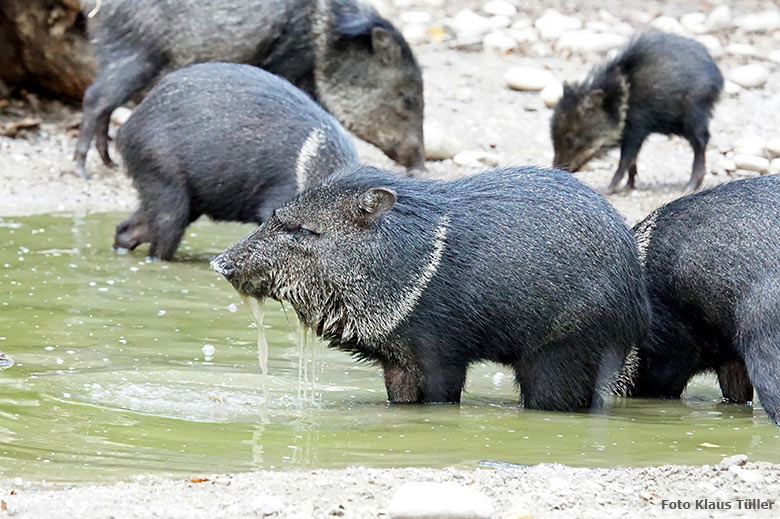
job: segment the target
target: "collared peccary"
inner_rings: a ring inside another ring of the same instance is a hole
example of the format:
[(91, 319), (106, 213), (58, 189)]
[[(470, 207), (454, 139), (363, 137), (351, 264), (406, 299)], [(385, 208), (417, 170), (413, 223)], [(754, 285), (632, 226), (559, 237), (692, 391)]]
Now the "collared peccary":
[(294, 196), (296, 192), (310, 187), (336, 169), (359, 161), (349, 136), (335, 119), (307, 96), (284, 79), (253, 66), (224, 63), (203, 63), (180, 69), (164, 77), (120, 128), (117, 145), (141, 198), (141, 209), (117, 226), (115, 248), (133, 249), (142, 242), (151, 242), (150, 256), (170, 261), (187, 226), (202, 214), (221, 220), (260, 223), (268, 219), (274, 209)]
[(367, 166), (338, 172), (281, 207), (260, 228), (211, 263), (243, 295), (289, 301), (303, 322), (335, 347), (382, 366), (390, 402), (459, 402), (469, 364), (483, 359), (513, 366), (526, 408), (569, 411), (601, 403), (597, 388), (608, 386), (624, 366), (628, 354), (643, 341), (648, 324), (648, 304), (633, 236), (614, 209), (600, 196), (563, 171), (529, 168), (495, 170), (448, 182), (400, 178)]
[(759, 178), (732, 182), (674, 201), (652, 213), (634, 228), (646, 274), (646, 281), (653, 311), (653, 319), (648, 341), (639, 349), (636, 385), (633, 393), (640, 396), (679, 398), (690, 378), (701, 371), (717, 371), (725, 399), (740, 402), (752, 401), (754, 384), (759, 398), (769, 416), (780, 425), (780, 234), (777, 225), (780, 220), (780, 176), (767, 176)]
[(574, 172), (606, 147), (621, 146), (619, 166), (609, 186), (613, 193), (628, 170), (628, 189), (634, 189), (637, 172), (636, 159), (643, 142), (650, 133), (681, 135), (689, 141), (694, 151), (692, 174), (686, 189), (692, 191), (699, 187), (705, 174), (705, 149), (709, 140), (708, 124), (713, 107), (723, 87), (723, 76), (703, 45), (690, 39), (657, 31), (651, 31), (639, 35), (613, 59), (596, 67), (582, 83), (564, 86), (564, 92), (554, 111), (551, 124), (555, 166)]
[[(91, 139), (95, 136), (97, 148), (106, 164), (110, 164), (107, 143), (107, 132), (111, 111), (167, 72), (197, 62), (217, 61), (253, 64), (283, 77), (309, 94), (336, 117), (347, 129), (383, 150), (389, 157), (410, 168), (421, 169), (424, 163), (423, 142), (423, 84), (420, 70), (408, 45), (397, 30), (370, 7), (353, 0), (104, 0), (90, 26), (98, 57), (98, 68), (95, 80), (84, 95), (83, 117), (76, 149), (77, 170), (85, 176), (84, 163)], [(85, 12), (93, 8), (93, 1), (83, 6)]]

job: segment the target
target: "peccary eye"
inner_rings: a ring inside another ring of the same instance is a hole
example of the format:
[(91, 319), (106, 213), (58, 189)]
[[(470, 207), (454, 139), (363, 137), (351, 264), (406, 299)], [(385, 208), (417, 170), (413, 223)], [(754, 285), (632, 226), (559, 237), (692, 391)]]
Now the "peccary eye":
[(320, 236), (320, 233), (317, 232), (309, 228), (302, 226), (300, 226), (296, 232), (298, 235), (305, 236)]
[(403, 105), (404, 109), (410, 111), (412, 111), (415, 107), (414, 99), (410, 96), (404, 95), (402, 97)]

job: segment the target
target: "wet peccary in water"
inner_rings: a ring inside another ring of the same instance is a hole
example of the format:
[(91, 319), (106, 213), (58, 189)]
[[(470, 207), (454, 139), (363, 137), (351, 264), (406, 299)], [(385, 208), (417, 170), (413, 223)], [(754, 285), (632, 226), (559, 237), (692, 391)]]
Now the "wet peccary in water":
[(694, 151), (692, 174), (686, 189), (692, 191), (699, 187), (705, 174), (705, 151), (709, 138), (708, 124), (713, 107), (723, 87), (723, 76), (703, 45), (691, 39), (651, 30), (638, 36), (615, 58), (596, 67), (582, 83), (564, 86), (564, 92), (555, 109), (551, 124), (555, 166), (574, 172), (605, 148), (620, 145), (619, 166), (609, 186), (610, 193), (614, 191), (628, 170), (628, 189), (634, 189), (637, 172), (636, 159), (643, 142), (650, 133), (681, 135), (689, 141)]
[(141, 243), (151, 242), (149, 256), (171, 260), (187, 225), (203, 214), (218, 220), (262, 223), (269, 217), (274, 209), (339, 168), (358, 161), (349, 136), (335, 119), (307, 96), (284, 79), (252, 66), (223, 63), (208, 63), (190, 66), (169, 74), (153, 89), (119, 131), (118, 146), (141, 200), (140, 209), (117, 226), (115, 248), (133, 249)]
[(367, 166), (339, 172), (277, 209), (271, 219), (211, 263), (242, 295), (289, 301), (303, 322), (335, 347), (382, 366), (390, 402), (459, 402), (469, 364), (486, 359), (513, 367), (527, 409), (572, 410), (601, 404), (598, 388), (608, 386), (623, 368), (628, 354), (645, 339), (649, 309), (633, 236), (614, 209), (603, 198), (565, 172), (532, 168), (495, 170), (448, 182), (396, 178), (385, 172)]
[[(84, 95), (83, 117), (76, 149), (76, 170), (86, 177), (84, 164), (92, 137), (105, 163), (110, 164), (107, 142), (107, 131), (111, 112), (138, 92), (151, 85), (166, 72), (194, 63), (212, 61), (245, 63), (256, 65), (285, 78), (309, 94), (353, 133), (383, 150), (389, 157), (410, 168), (423, 168), (423, 84), (420, 70), (408, 45), (398, 31), (372, 8), (354, 0), (104, 0), (96, 16), (90, 22), (90, 33), (95, 43), (98, 60), (96, 79)], [(93, 7), (82, 4), (86, 13)]]
[(780, 220), (780, 176), (767, 177), (733, 182), (674, 201), (652, 213), (634, 228), (646, 274), (646, 281), (653, 311), (652, 325), (648, 340), (639, 350), (636, 386), (632, 393), (641, 396), (679, 398), (690, 378), (700, 372), (712, 370), (717, 372), (725, 400), (745, 402), (753, 399), (753, 384), (767, 414), (780, 425), (780, 242), (777, 224)]

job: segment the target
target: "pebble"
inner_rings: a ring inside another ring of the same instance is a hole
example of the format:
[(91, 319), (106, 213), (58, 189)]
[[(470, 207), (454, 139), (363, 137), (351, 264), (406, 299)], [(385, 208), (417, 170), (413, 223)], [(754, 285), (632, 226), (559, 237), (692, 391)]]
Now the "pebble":
[(724, 50), (718, 38), (712, 35), (708, 34), (704, 34), (697, 37), (696, 40), (703, 44), (706, 48), (709, 53), (713, 58), (717, 58), (723, 56)]
[(769, 173), (773, 174), (779, 174), (780, 172), (780, 158), (775, 158), (770, 161)]
[(747, 456), (743, 454), (738, 454), (723, 458), (717, 466), (722, 470), (728, 469), (730, 467), (736, 465), (741, 466), (746, 464), (748, 460)]
[(508, 69), (504, 75), (504, 80), (511, 89), (523, 91), (539, 91), (543, 89), (548, 85), (556, 81), (555, 77), (548, 71), (540, 68), (524, 66), (519, 66)]
[(517, 12), (517, 8), (512, 3), (502, 0), (491, 0), (483, 5), (482, 9), (486, 14), (495, 15), (500, 15), (510, 17), (516, 16)]
[(110, 117), (111, 122), (116, 125), (121, 125), (125, 123), (129, 119), (132, 114), (132, 110), (128, 108), (124, 107), (117, 107), (112, 113)]
[(553, 9), (546, 9), (540, 18), (535, 21), (534, 25), (539, 32), (542, 39), (551, 40), (555, 40), (559, 38), (566, 32), (579, 29), (583, 26), (582, 21), (576, 18), (564, 15)]
[(409, 11), (400, 14), (399, 19), (404, 24), (428, 24), (431, 20), (431, 14), (427, 12), (423, 11)]
[(733, 150), (735, 154), (762, 156), (764, 155), (765, 144), (761, 138), (755, 135), (746, 135), (739, 139), (734, 143)]
[(731, 10), (728, 5), (722, 4), (723, 5), (716, 6), (707, 16), (706, 24), (707, 32), (714, 32), (729, 29), (733, 26), (733, 19)]
[(741, 56), (756, 57), (760, 57), (761, 55), (757, 48), (749, 44), (739, 43), (732, 43), (727, 46), (726, 50), (729, 54)]
[(497, 52), (502, 54), (506, 54), (517, 48), (518, 42), (515, 38), (502, 31), (494, 31), (487, 34), (483, 39), (483, 49), (489, 51)]
[(252, 500), (247, 504), (249, 505), (246, 511), (250, 511), (260, 517), (275, 515), (283, 511), (284, 505), (280, 499), (274, 496), (266, 494), (261, 494), (251, 499)]
[(498, 165), (499, 159), (497, 155), (479, 150), (465, 150), (454, 154), (453, 161), (456, 165), (470, 167), (494, 167)]
[(688, 13), (681, 16), (679, 22), (686, 30), (694, 34), (702, 34), (707, 32), (707, 14), (696, 12)]
[(747, 32), (769, 32), (780, 29), (780, 10), (773, 9), (764, 11), (757, 13), (752, 13), (738, 17), (734, 20), (734, 24), (739, 28)]
[(445, 132), (443, 128), (437, 124), (433, 123), (426, 123), (424, 127), (425, 147), (425, 158), (428, 160), (441, 160), (450, 159), (462, 149), (462, 144), (458, 138)]
[(742, 89), (742, 87), (732, 81), (728, 80), (724, 80), (724, 92), (729, 95), (735, 95), (739, 93)]
[(728, 472), (734, 473), (738, 477), (744, 481), (748, 483), (761, 483), (764, 479), (763, 475), (757, 470), (747, 470), (737, 465), (733, 465), (728, 468)]
[(769, 53), (768, 58), (770, 60), (777, 63), (780, 63), (780, 49), (777, 49)]
[(543, 101), (548, 108), (553, 108), (559, 101), (563, 94), (563, 85), (557, 82), (549, 84), (540, 91), (540, 96)]
[(765, 145), (765, 149), (767, 153), (770, 158), (775, 158), (780, 157), (780, 137), (771, 138)]
[(450, 483), (416, 482), (404, 484), (398, 489), (388, 505), (388, 513), (392, 519), (489, 519), (493, 514), (493, 506), (489, 499), (482, 493), (474, 489)]
[(493, 29), (490, 18), (479, 15), (469, 9), (465, 9), (460, 11), (452, 18), (446, 21), (445, 24), (455, 35), (457, 39), (463, 40), (470, 39), (482, 36)]
[(539, 37), (536, 29), (530, 26), (526, 27), (516, 27), (516, 24), (512, 24), (514, 25), (508, 30), (508, 34), (515, 39), (518, 43), (534, 43), (539, 41)]
[(617, 34), (605, 33), (596, 33), (589, 30), (578, 30), (565, 33), (559, 39), (556, 44), (557, 49), (566, 49), (580, 53), (586, 53), (590, 52), (594, 53), (603, 54), (610, 50), (623, 46), (627, 43), (627, 39), (623, 36)]
[(764, 174), (769, 172), (770, 162), (769, 160), (763, 157), (743, 154), (735, 154), (734, 159), (736, 165), (738, 169), (742, 169), (750, 171), (755, 171)]
[(416, 24), (410, 24), (403, 27), (402, 34), (406, 41), (411, 44), (420, 44), (428, 42), (428, 29), (426, 25)]
[(768, 70), (761, 64), (754, 63), (732, 69), (729, 75), (729, 79), (735, 83), (745, 88), (755, 88), (763, 86), (766, 82), (769, 76)]
[(685, 36), (689, 35), (688, 31), (683, 26), (683, 25), (674, 18), (669, 16), (660, 16), (651, 22), (651, 25), (658, 30), (675, 34)]

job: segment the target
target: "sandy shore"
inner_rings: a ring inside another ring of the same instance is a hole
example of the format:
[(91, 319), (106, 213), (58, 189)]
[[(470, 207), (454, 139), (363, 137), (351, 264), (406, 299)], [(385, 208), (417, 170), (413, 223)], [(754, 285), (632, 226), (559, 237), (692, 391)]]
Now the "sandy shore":
[[(451, 483), (481, 492), (490, 500), (494, 509), (493, 517), (501, 519), (542, 518), (667, 517), (777, 517), (780, 511), (780, 465), (757, 463), (720, 466), (667, 466), (640, 468), (593, 469), (543, 464), (531, 467), (461, 470), (348, 468), (343, 470), (317, 470), (305, 472), (262, 472), (228, 475), (195, 475), (188, 480), (142, 476), (112, 485), (86, 485), (58, 488), (42, 483), (15, 481), (0, 482), (0, 498), (5, 501), (9, 517), (111, 518), (115, 519), (161, 517), (172, 518), (235, 518), (268, 516), (278, 518), (390, 518), (389, 503), (399, 486), (411, 482)], [(708, 510), (708, 506), (729, 507), (725, 510)], [(757, 505), (765, 509), (744, 508)]]

